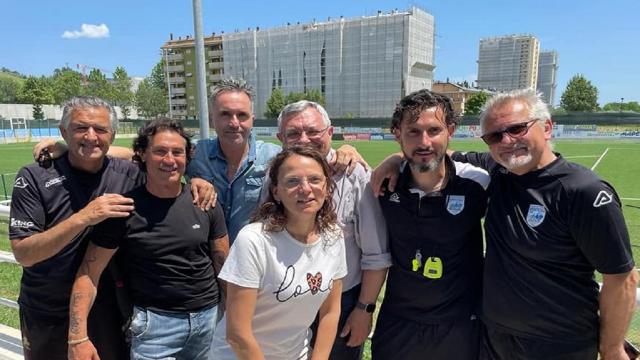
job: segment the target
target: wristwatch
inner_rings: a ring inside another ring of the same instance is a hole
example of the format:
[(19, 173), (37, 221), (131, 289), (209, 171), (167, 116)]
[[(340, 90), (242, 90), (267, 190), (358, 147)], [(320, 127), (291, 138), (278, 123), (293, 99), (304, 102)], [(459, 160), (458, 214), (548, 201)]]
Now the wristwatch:
[(368, 313), (372, 313), (374, 312), (376, 308), (376, 304), (375, 303), (365, 304), (359, 301), (358, 301), (356, 305), (356, 308), (363, 310)]

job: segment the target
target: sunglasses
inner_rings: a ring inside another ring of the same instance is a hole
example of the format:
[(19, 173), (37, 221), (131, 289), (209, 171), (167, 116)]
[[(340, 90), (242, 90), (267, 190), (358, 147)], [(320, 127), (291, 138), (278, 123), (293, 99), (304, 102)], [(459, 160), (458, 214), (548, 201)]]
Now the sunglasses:
[(488, 145), (493, 145), (501, 142), (505, 134), (509, 135), (512, 138), (522, 137), (528, 133), (528, 131), (534, 123), (538, 121), (537, 118), (529, 121), (521, 123), (514, 124), (507, 127), (501, 130), (488, 133), (481, 136), (482, 140)]

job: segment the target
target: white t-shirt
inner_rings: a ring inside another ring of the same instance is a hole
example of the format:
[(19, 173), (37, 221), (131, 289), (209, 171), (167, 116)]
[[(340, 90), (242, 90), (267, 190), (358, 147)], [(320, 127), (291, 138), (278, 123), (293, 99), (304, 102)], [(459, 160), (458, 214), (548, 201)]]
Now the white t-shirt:
[[(334, 280), (343, 278), (347, 274), (344, 241), (341, 230), (336, 227), (330, 232), (323, 234), (314, 244), (303, 244), (292, 237), (287, 231), (275, 232), (267, 232), (262, 229), (262, 223), (252, 223), (244, 227), (239, 233), (218, 277), (239, 286), (258, 289), (256, 306), (252, 324), (253, 333), (266, 359), (306, 359), (310, 354), (311, 325), (320, 307), (329, 294)], [(211, 350), (213, 359), (236, 359), (235, 353), (226, 342), (226, 314), (217, 326)]]

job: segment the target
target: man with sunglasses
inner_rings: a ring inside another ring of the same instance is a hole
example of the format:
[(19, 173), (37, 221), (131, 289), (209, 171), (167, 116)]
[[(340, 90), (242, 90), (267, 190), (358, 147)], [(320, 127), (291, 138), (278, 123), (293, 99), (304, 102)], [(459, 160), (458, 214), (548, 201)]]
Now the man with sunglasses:
[[(483, 167), (491, 173), (490, 202), (485, 220), (487, 248), (484, 274), (483, 317), (487, 326), (480, 359), (596, 359), (599, 353), (603, 359), (628, 359), (623, 347), (624, 337), (634, 309), (637, 278), (620, 201), (612, 186), (584, 167), (568, 162), (559, 154), (551, 151), (552, 122), (546, 105), (533, 90), (518, 90), (494, 96), (488, 101), (480, 118), (482, 138), (489, 147), (490, 153), (455, 153), (452, 158)], [(598, 285), (593, 278), (595, 269), (602, 274), (602, 288), (598, 297)]]
[[(603, 359), (628, 359), (624, 349), (624, 337), (634, 310), (637, 281), (628, 235), (618, 196), (612, 186), (584, 167), (569, 162), (551, 149), (552, 123), (547, 106), (534, 90), (526, 89), (496, 95), (487, 102), (480, 117), (483, 139), (489, 147), (489, 153), (453, 153), (452, 158), (457, 161), (465, 161), (486, 169), (492, 177), (489, 192), (490, 201), (485, 219), (486, 248), (482, 314), (486, 329), (481, 350), (481, 359), (596, 359), (599, 352)], [(390, 169), (399, 159), (392, 159), (375, 171), (372, 177), (372, 186), (379, 194), (384, 177), (397, 178)], [(601, 292), (594, 278), (595, 269), (603, 274)], [(392, 178), (387, 186), (391, 191), (396, 185)]]

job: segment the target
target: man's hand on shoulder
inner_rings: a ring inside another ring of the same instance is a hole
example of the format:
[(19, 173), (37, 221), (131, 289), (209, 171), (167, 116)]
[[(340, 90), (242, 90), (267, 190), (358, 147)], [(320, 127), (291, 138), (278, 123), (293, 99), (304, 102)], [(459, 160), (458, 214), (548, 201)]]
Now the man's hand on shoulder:
[(67, 149), (66, 143), (59, 142), (53, 138), (46, 138), (34, 145), (32, 154), (34, 159), (34, 161), (38, 161), (41, 154), (43, 150), (47, 150), (49, 153), (52, 159), (56, 159), (60, 157)]
[(217, 194), (213, 185), (209, 182), (201, 178), (190, 178), (190, 187), (193, 199), (193, 203), (204, 211), (207, 211), (211, 208), (215, 206), (217, 199)]
[(359, 162), (364, 168), (369, 168), (369, 165), (367, 163), (358, 152), (355, 147), (345, 144), (336, 150), (335, 157), (330, 165), (332, 166), (334, 172), (338, 174), (342, 173), (346, 171), (349, 176), (354, 170)]
[[(386, 190), (390, 191), (394, 191), (397, 181), (399, 177), (400, 167), (404, 159), (403, 153), (394, 153), (386, 158), (373, 170), (370, 181), (371, 186), (375, 196), (383, 195)], [(389, 181), (386, 189), (383, 186), (385, 179), (389, 179)]]
[(95, 225), (108, 218), (117, 217), (125, 217), (129, 216), (130, 212), (134, 210), (134, 200), (118, 194), (105, 194), (93, 200), (77, 213), (83, 223), (87, 226)]

